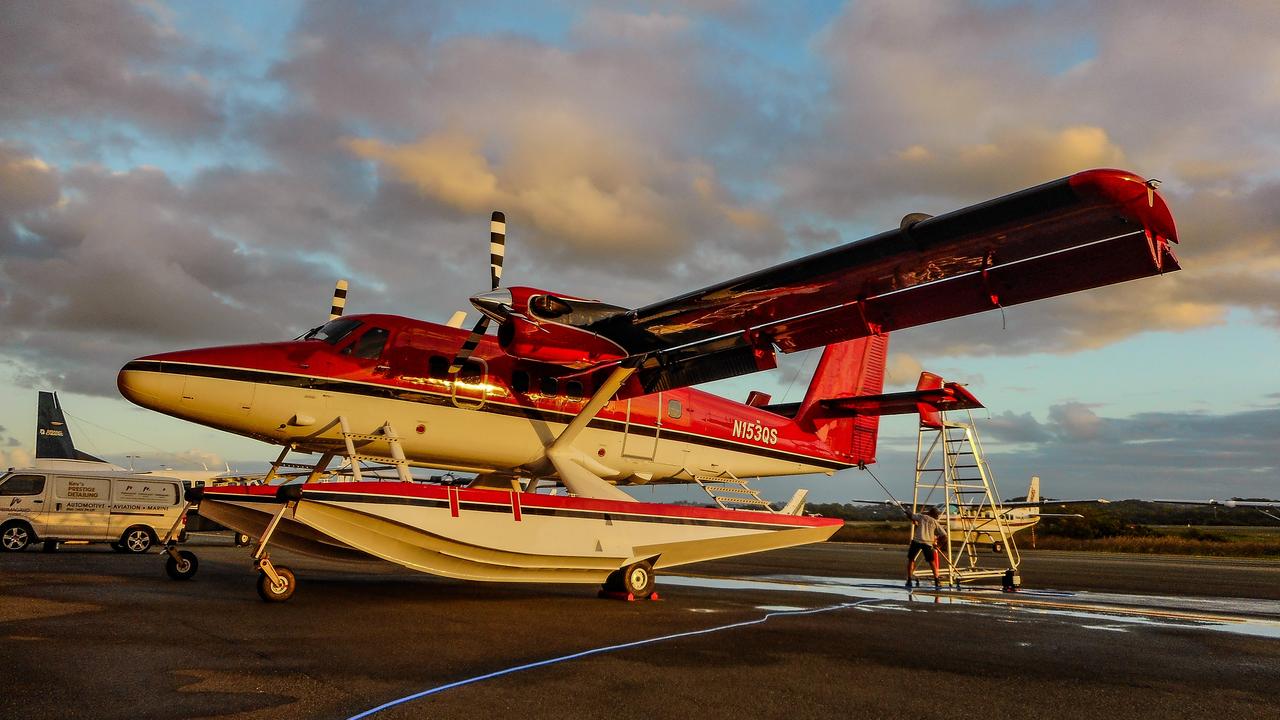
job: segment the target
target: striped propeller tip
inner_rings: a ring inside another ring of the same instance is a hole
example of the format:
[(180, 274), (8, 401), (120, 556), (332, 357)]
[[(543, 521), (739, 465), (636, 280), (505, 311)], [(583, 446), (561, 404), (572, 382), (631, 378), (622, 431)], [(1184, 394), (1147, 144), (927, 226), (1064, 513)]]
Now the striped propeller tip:
[(345, 308), (348, 291), (348, 281), (344, 279), (336, 283), (333, 295), (329, 320), (340, 318)]

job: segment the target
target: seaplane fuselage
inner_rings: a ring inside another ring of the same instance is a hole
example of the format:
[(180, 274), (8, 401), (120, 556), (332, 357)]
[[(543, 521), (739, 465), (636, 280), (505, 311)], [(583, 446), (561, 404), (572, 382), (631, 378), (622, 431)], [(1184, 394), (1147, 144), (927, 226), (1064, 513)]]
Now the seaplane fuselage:
[[(397, 432), (406, 457), (413, 463), (453, 471), (539, 473), (547, 446), (581, 410), (594, 390), (590, 374), (566, 376), (565, 368), (509, 357), (487, 336), (460, 373), (448, 373), (449, 363), (467, 331), (393, 315), (365, 314), (342, 317), (338, 330), (292, 341), (189, 350), (147, 356), (128, 363), (118, 375), (121, 394), (141, 406), (207, 426), (304, 451), (326, 452), (343, 445), (338, 416), (344, 417), (352, 432), (371, 433), (388, 424)], [(591, 471), (616, 485), (692, 481), (692, 475), (772, 476), (830, 472), (857, 464), (857, 458), (834, 450), (814, 432), (805, 432), (790, 417), (688, 387), (609, 402), (598, 412), (575, 444)]]

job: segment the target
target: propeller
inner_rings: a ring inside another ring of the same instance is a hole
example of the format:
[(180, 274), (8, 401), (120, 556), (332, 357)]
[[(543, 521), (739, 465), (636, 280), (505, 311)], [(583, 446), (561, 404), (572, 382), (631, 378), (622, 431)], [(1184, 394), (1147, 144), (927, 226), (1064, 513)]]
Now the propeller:
[(505, 247), (506, 228), (505, 215), (499, 211), (494, 211), (491, 217), (490, 250), (491, 292), (472, 297), (472, 301), (481, 311), (481, 316), (455, 357), (449, 369), (450, 374), (458, 373), (480, 342), (487, 330), (492, 317), (490, 313), (496, 311), (496, 307), (502, 303), (497, 295), (501, 280)]
[(348, 281), (344, 279), (339, 279), (336, 284), (333, 296), (329, 320), (332, 321), (342, 316), (346, 303), (348, 288)]

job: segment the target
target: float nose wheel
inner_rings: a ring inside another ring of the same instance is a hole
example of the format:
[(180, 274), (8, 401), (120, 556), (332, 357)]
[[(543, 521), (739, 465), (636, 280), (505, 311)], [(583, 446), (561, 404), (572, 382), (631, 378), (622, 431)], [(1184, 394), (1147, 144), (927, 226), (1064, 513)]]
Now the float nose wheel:
[(274, 516), (263, 533), (254, 552), (255, 566), (259, 573), (256, 588), (262, 600), (268, 602), (284, 602), (292, 597), (296, 589), (296, 579), (294, 573), (285, 566), (276, 567), (271, 561), (267, 550), (269, 542), (286, 513), (295, 508), (302, 492), (298, 486), (282, 486), (276, 495), (285, 502)]
[(198, 567), (198, 559), (194, 553), (186, 550), (176, 551), (167, 547), (168, 555), (165, 562), (165, 573), (173, 580), (187, 580), (196, 574)]
[(259, 595), (265, 602), (284, 602), (292, 597), (296, 588), (296, 579), (293, 573), (289, 568), (282, 566), (272, 566), (268, 558), (263, 557), (259, 562), (260, 571), (256, 587)]
[[(196, 554), (190, 551), (177, 549), (177, 544), (184, 539), (185, 532), (184, 528), (189, 510), (195, 503), (192, 498), (188, 497), (182, 511), (168, 531), (161, 542), (165, 558), (165, 571), (168, 577), (174, 580), (188, 580), (196, 574), (198, 567), (198, 560)], [(197, 502), (199, 495), (193, 496)]]

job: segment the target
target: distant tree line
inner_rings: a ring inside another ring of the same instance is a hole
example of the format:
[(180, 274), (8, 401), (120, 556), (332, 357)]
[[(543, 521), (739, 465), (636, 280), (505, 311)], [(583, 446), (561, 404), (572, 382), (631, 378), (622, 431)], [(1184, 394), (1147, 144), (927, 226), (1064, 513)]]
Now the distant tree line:
[[(1085, 518), (1043, 518), (1036, 528), (1038, 534), (1084, 539), (1123, 536), (1142, 536), (1156, 533), (1149, 526), (1157, 525), (1206, 526), (1279, 526), (1280, 522), (1253, 509), (1161, 504), (1138, 500), (1125, 500), (1106, 504), (1086, 504), (1063, 507), (1046, 504), (1041, 510), (1046, 513), (1079, 513)], [(806, 509), (809, 513), (855, 521), (902, 521), (902, 513), (892, 506), (845, 503), (810, 503)]]

